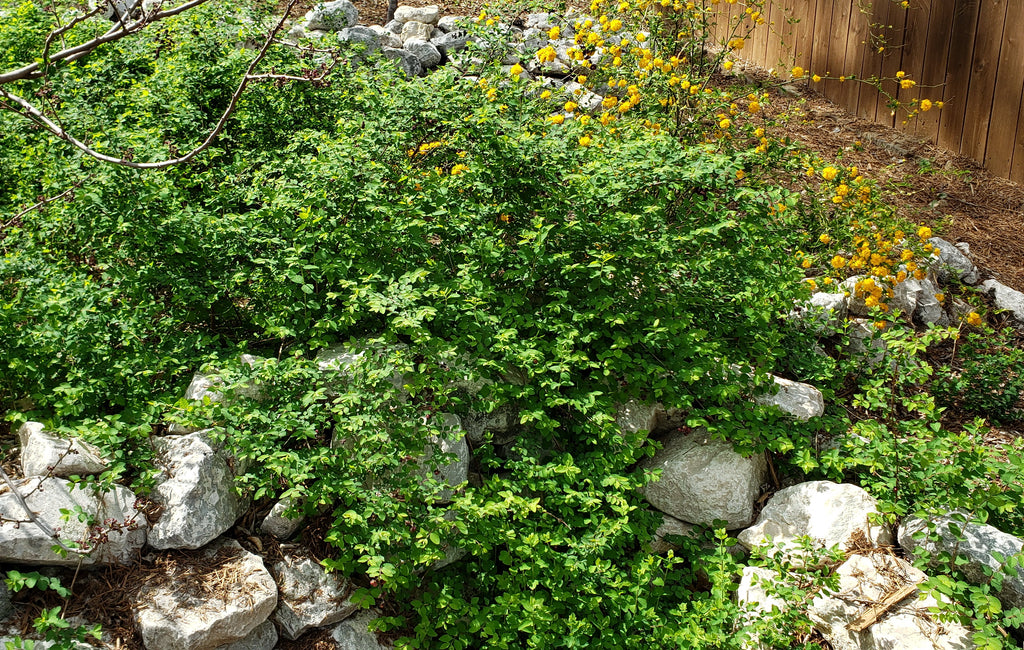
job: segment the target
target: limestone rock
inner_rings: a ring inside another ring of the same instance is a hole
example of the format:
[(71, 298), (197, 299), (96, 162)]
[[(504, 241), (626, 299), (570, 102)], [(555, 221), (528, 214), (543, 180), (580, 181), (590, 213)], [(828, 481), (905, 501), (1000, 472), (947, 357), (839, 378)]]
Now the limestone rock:
[(991, 296), (997, 309), (1010, 311), (1014, 319), (1020, 323), (1024, 323), (1024, 293), (1013, 289), (995, 280), (986, 280), (980, 285), (983, 292)]
[(433, 26), (428, 24), (417, 21), (411, 21), (403, 24), (400, 37), (404, 44), (410, 40), (415, 39), (423, 41), (429, 41), (433, 34)]
[(688, 435), (677, 433), (670, 436), (656, 455), (642, 463), (646, 470), (662, 469), (661, 479), (648, 483), (643, 490), (644, 496), (654, 507), (681, 520), (696, 524), (710, 524), (715, 520), (724, 520), (728, 529), (741, 528), (750, 524), (753, 519), (753, 507), (768, 468), (763, 454), (745, 458), (736, 453), (728, 442), (712, 439), (706, 431), (698, 430)]
[(359, 609), (348, 600), (349, 581), (336, 573), (329, 573), (317, 562), (311, 559), (293, 556), (286, 553), (283, 560), (274, 564), (272, 568), (280, 598), (273, 617), (285, 639), (294, 640), (310, 629), (330, 625), (346, 618)]
[(932, 237), (928, 241), (939, 250), (938, 264), (939, 266), (937, 274), (939, 281), (945, 282), (952, 277), (966, 284), (976, 284), (980, 279), (980, 275), (976, 267), (966, 255), (958, 247), (945, 240), (938, 237)]
[(89, 0), (88, 5), (90, 11), (102, 7), (98, 15), (108, 20), (114, 21), (123, 16), (127, 16), (132, 7), (135, 3), (135, 0)]
[(889, 610), (887, 614), (861, 632), (852, 631), (846, 628), (865, 608), (864, 602), (876, 602), (904, 584), (920, 584), (927, 576), (902, 559), (885, 554), (853, 555), (836, 570), (839, 576), (839, 590), (834, 593), (824, 593), (815, 598), (807, 612), (815, 626), (836, 650), (968, 650), (976, 647), (968, 630), (954, 623), (938, 623), (929, 615), (929, 608), (939, 605), (933, 597), (920, 599), (920, 592), (915, 592)]
[(354, 27), (358, 21), (358, 12), (355, 6), (348, 0), (335, 0), (331, 2), (317, 4), (306, 14), (307, 28), (313, 30), (320, 30), (336, 32), (348, 27)]
[(462, 425), (469, 441), (476, 443), (483, 442), (487, 433), (491, 433), (494, 444), (503, 444), (511, 441), (515, 436), (515, 424), (518, 420), (516, 410), (511, 405), (505, 405), (489, 413), (473, 411), (468, 412), (462, 419)]
[(803, 325), (812, 331), (820, 335), (827, 336), (839, 330), (845, 321), (847, 314), (847, 297), (842, 293), (831, 293), (819, 292), (813, 294), (809, 300), (796, 306), (791, 316), (802, 320)]
[(422, 6), (424, 7), (401, 6), (397, 7), (394, 16), (394, 20), (404, 24), (408, 22), (414, 21), (432, 25), (437, 24), (440, 16), (440, 8), (436, 5)]
[(234, 487), (234, 474), (225, 457), (212, 446), (206, 430), (182, 436), (159, 438), (153, 442), (158, 464), (162, 469), (151, 496), (152, 500), (163, 508), (163, 512), (150, 531), (148, 544), (158, 549), (184, 548), (195, 549), (202, 547), (230, 528), (247, 507), (248, 503), (236, 494)]
[[(140, 590), (136, 604), (135, 621), (147, 650), (202, 650), (244, 641), (267, 620), (277, 604), (277, 587), (261, 558), (245, 551), (235, 541), (221, 541), (204, 550), (202, 560), (189, 567), (184, 560), (162, 579), (146, 582)], [(264, 629), (259, 638), (265, 638), (268, 632)]]
[(784, 546), (791, 546), (799, 536), (809, 536), (821, 549), (837, 545), (842, 549), (853, 539), (863, 539), (872, 546), (889, 545), (895, 541), (887, 527), (868, 523), (868, 516), (877, 512), (877, 501), (861, 488), (850, 484), (839, 484), (828, 481), (815, 481), (802, 483), (779, 491), (769, 500), (759, 516), (756, 524), (738, 534), (739, 543), (750, 549), (765, 544), (769, 539)]
[(439, 50), (430, 42), (416, 38), (410, 38), (404, 42), (405, 49), (417, 57), (424, 69), (430, 69), (435, 67), (441, 63), (442, 56)]
[(429, 464), (435, 453), (451, 454), (456, 457), (450, 462), (438, 467), (435, 474), (436, 478), (449, 487), (442, 489), (437, 498), (443, 502), (450, 501), (454, 493), (454, 488), (466, 482), (468, 478), (470, 453), (465, 434), (461, 427), (461, 420), (453, 414), (441, 414), (442, 420), (440, 426), (446, 432), (440, 437), (432, 437), (430, 442), (420, 463), (424, 477), (429, 471)]
[(368, 27), (356, 26), (339, 30), (336, 37), (341, 44), (360, 45), (365, 48), (365, 54), (370, 54), (377, 51), (380, 47), (381, 41), (381, 36), (374, 30)]
[(896, 285), (891, 305), (906, 314), (911, 316), (913, 321), (922, 324), (947, 324), (948, 320), (941, 305), (936, 297), (939, 291), (935, 284), (929, 279), (917, 280), (913, 278), (909, 278)]
[(806, 421), (812, 418), (821, 416), (824, 412), (824, 404), (821, 392), (811, 385), (788, 380), (778, 377), (774, 377), (774, 381), (779, 390), (774, 395), (763, 395), (756, 398), (757, 403), (768, 405), (774, 405), (784, 412), (794, 416), (799, 420)]
[(436, 26), (443, 32), (448, 33), (456, 31), (464, 30), (469, 24), (470, 19), (465, 16), (443, 16), (438, 19)]
[[(33, 513), (60, 536), (65, 543), (74, 542), (91, 549), (82, 561), (85, 566), (133, 563), (146, 540), (146, 517), (135, 507), (136, 495), (120, 485), (98, 495), (90, 488), (73, 484), (59, 478), (35, 478), (19, 480), (15, 485)], [(64, 559), (53, 551), (54, 540), (28, 518), (19, 502), (6, 485), (0, 484), (0, 562), (45, 565), (76, 566), (80, 558), (72, 552)], [(66, 522), (62, 520), (61, 509), (74, 513), (79, 509), (98, 523), (93, 529), (73, 514)], [(105, 542), (90, 541), (94, 533), (105, 533)]]
[(272, 650), (276, 647), (278, 640), (278, 634), (274, 625), (270, 620), (266, 620), (255, 628), (244, 638), (238, 641), (225, 645), (219, 646), (216, 650)]
[(870, 320), (855, 318), (848, 321), (848, 333), (850, 341), (850, 350), (856, 354), (864, 355), (866, 363), (873, 367), (884, 361), (887, 349), (885, 342), (879, 335), (879, 331)]
[(77, 438), (69, 440), (61, 438), (51, 432), (45, 431), (42, 422), (27, 422), (18, 429), (21, 451), (21, 462), (23, 474), (28, 477), (49, 475), (67, 478), (74, 475), (83, 476), (97, 474), (106, 469), (106, 462), (102, 459), (100, 450), (94, 446)]
[(263, 534), (268, 534), (279, 540), (285, 540), (290, 538), (305, 524), (305, 517), (300, 515), (294, 518), (290, 518), (284, 515), (295, 503), (290, 499), (281, 499), (272, 506), (271, 510), (261, 523), (260, 530)]
[(459, 51), (465, 48), (470, 39), (470, 35), (466, 32), (462, 30), (452, 30), (438, 36), (434, 36), (430, 41), (444, 57), (448, 57), (452, 53)]
[(658, 412), (662, 407), (657, 404), (645, 404), (635, 400), (631, 400), (617, 407), (616, 414), (616, 422), (622, 431), (633, 434), (643, 431), (649, 432), (654, 430), (658, 422)]
[(365, 610), (351, 616), (335, 627), (331, 634), (331, 638), (335, 641), (337, 650), (389, 650), (387, 646), (380, 644), (375, 634), (369, 630), (369, 623), (379, 617), (379, 613), (373, 610)]
[[(1005, 559), (1022, 552), (1024, 540), (1003, 532), (992, 526), (972, 523), (965, 517), (953, 515), (943, 515), (935, 518), (932, 522), (935, 528), (934, 535), (929, 535), (929, 522), (923, 519), (910, 517), (902, 523), (898, 532), (899, 544), (908, 554), (913, 555), (916, 548), (920, 547), (930, 552), (935, 562), (939, 553), (955, 554), (966, 559), (967, 563), (958, 567), (969, 581), (977, 584), (988, 581), (984, 571), (985, 566), (994, 572), (999, 571), (1002, 563), (994, 557), (993, 553), (1001, 554)], [(1024, 572), (1018, 572), (1017, 576), (1004, 575), (1002, 590), (996, 594), (1005, 609), (1024, 606)], [(962, 535), (954, 533), (957, 528)]]
[(738, 631), (749, 635), (749, 639), (742, 647), (760, 650), (769, 650), (759, 641), (757, 632), (745, 629), (758, 624), (774, 611), (781, 612), (786, 611), (787, 603), (782, 598), (769, 592), (768, 585), (779, 583), (780, 577), (776, 572), (766, 568), (760, 567), (745, 566), (736, 593), (737, 603), (742, 606), (748, 606), (745, 611), (741, 613), (737, 622)]
[(664, 514), (662, 523), (656, 530), (654, 534), (654, 538), (651, 543), (651, 553), (658, 554), (664, 554), (671, 550), (675, 551), (679, 550), (679, 546), (671, 541), (670, 537), (692, 537), (697, 527), (670, 516)]

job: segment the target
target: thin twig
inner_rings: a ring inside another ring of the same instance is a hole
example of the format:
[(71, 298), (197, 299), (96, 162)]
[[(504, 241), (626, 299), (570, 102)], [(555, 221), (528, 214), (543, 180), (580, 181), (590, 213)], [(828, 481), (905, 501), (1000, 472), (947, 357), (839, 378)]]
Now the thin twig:
[(58, 537), (56, 533), (48, 524), (37, 517), (20, 493), (13, 482), (1, 466), (0, 469), (0, 476), (7, 485), (16, 499), (30, 519), (34, 523), (59, 546), (65, 551), (69, 553), (83, 554), (81, 550), (69, 548)]

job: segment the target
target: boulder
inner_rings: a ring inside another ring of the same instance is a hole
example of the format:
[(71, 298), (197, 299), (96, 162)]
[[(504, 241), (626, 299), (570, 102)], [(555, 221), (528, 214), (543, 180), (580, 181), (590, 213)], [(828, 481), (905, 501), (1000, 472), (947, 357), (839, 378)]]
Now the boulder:
[(355, 26), (358, 21), (358, 12), (355, 6), (348, 0), (336, 0), (326, 3), (318, 3), (305, 15), (307, 28), (311, 30), (321, 30), (333, 32), (339, 31), (345, 28)]
[(799, 420), (806, 421), (812, 418), (821, 416), (824, 412), (823, 396), (819, 390), (811, 385), (788, 380), (778, 377), (774, 377), (775, 384), (778, 388), (777, 392), (771, 395), (763, 395), (756, 398), (757, 403), (776, 406), (782, 411), (795, 417)]
[(808, 614), (814, 625), (831, 644), (834, 650), (966, 650), (975, 648), (970, 631), (955, 623), (944, 622), (940, 624), (930, 613), (930, 609), (939, 606), (933, 597), (921, 598), (919, 592), (915, 591), (891, 608), (871, 625), (860, 631), (847, 629), (871, 603), (876, 603), (903, 586), (919, 584), (927, 579), (926, 575), (902, 559), (886, 554), (876, 553), (867, 555), (854, 555), (837, 569), (839, 580), (838, 591), (819, 594), (811, 604)]
[(847, 315), (847, 296), (842, 293), (832, 293), (818, 292), (813, 294), (809, 300), (798, 304), (790, 315), (801, 320), (804, 327), (819, 335), (828, 336), (841, 329)]
[(158, 438), (153, 443), (157, 464), (162, 470), (156, 481), (151, 499), (162, 508), (162, 513), (149, 533), (149, 544), (156, 549), (188, 548), (195, 549), (202, 547), (229, 529), (248, 506), (248, 502), (237, 494), (234, 487), (234, 474), (225, 456), (216, 449), (209, 438), (209, 429), (182, 436)]
[(742, 647), (760, 650), (768, 650), (760, 640), (758, 631), (749, 628), (762, 626), (768, 615), (773, 613), (787, 611), (787, 602), (770, 591), (768, 586), (780, 582), (780, 576), (774, 571), (761, 567), (744, 566), (736, 595), (737, 601), (743, 610), (737, 620), (737, 631), (748, 638), (742, 642)]
[(279, 540), (285, 540), (290, 538), (305, 524), (305, 517), (301, 515), (291, 518), (285, 516), (285, 512), (295, 505), (293, 499), (281, 499), (272, 506), (271, 510), (260, 524), (260, 532), (271, 536)]
[(464, 30), (470, 24), (470, 19), (465, 16), (453, 16), (444, 16), (439, 18), (436, 25), (441, 31), (447, 33)]
[(430, 41), (444, 57), (448, 57), (452, 53), (459, 51), (465, 48), (470, 39), (470, 35), (466, 32), (462, 30), (453, 30), (434, 37)]
[(219, 646), (216, 650), (272, 650), (276, 647), (278, 640), (278, 634), (275, 626), (270, 620), (266, 620), (255, 628), (247, 636), (240, 640), (226, 645)]
[(330, 634), (336, 645), (337, 650), (389, 650), (389, 646), (382, 645), (378, 640), (375, 634), (369, 630), (369, 623), (381, 616), (378, 612), (371, 610), (364, 610), (348, 618), (334, 628)]
[(484, 441), (488, 433), (492, 434), (492, 439), (495, 444), (503, 444), (515, 439), (515, 425), (518, 420), (516, 410), (511, 406), (505, 405), (489, 413), (485, 412), (470, 411), (462, 417), (462, 425), (466, 433), (468, 440), (474, 443), (479, 443)]
[(897, 284), (894, 291), (894, 296), (890, 304), (911, 317), (913, 321), (922, 324), (948, 324), (948, 320), (943, 309), (935, 295), (940, 292), (937, 287), (930, 279), (919, 280), (908, 278), (902, 282)]
[(441, 63), (442, 57), (441, 52), (430, 42), (416, 38), (411, 38), (404, 41), (404, 48), (418, 58), (424, 69), (430, 69), (435, 67)]
[(460, 419), (452, 414), (441, 414), (441, 421), (440, 426), (444, 432), (441, 437), (431, 437), (430, 444), (426, 447), (424, 455), (419, 462), (424, 478), (430, 471), (429, 465), (435, 453), (451, 454), (456, 456), (451, 462), (438, 466), (434, 473), (436, 478), (448, 486), (440, 491), (437, 496), (439, 501), (444, 502), (450, 501), (454, 493), (454, 488), (465, 483), (468, 479), (470, 453), (465, 433), (462, 429)]
[(645, 404), (633, 399), (625, 403), (617, 406), (615, 418), (620, 429), (624, 432), (634, 434), (644, 431), (649, 432), (654, 430), (658, 423), (658, 412), (663, 408), (658, 404)]
[(849, 348), (852, 353), (865, 356), (865, 363), (873, 368), (884, 361), (886, 354), (886, 343), (880, 336), (880, 332), (870, 320), (854, 318), (848, 321)]
[(938, 237), (932, 237), (928, 241), (939, 250), (937, 276), (940, 281), (946, 283), (951, 277), (966, 284), (976, 284), (980, 279), (980, 275), (976, 267), (966, 255), (955, 245)]
[(435, 5), (422, 6), (424, 7), (401, 6), (397, 7), (394, 16), (394, 20), (403, 24), (413, 21), (434, 25), (438, 23), (440, 12), (439, 6)]
[(351, 586), (347, 579), (335, 573), (329, 573), (317, 562), (308, 558), (299, 557), (285, 553), (284, 558), (273, 565), (272, 571), (278, 587), (279, 599), (273, 618), (278, 625), (282, 636), (292, 641), (310, 629), (326, 626), (343, 620), (360, 609), (346, 598)]
[(402, 48), (402, 43), (398, 35), (390, 31), (383, 27), (374, 25), (368, 28), (377, 35), (377, 42), (378, 48), (381, 47)]
[(697, 527), (675, 518), (668, 515), (663, 515), (663, 520), (660, 526), (655, 530), (653, 539), (650, 546), (651, 553), (658, 554), (665, 554), (671, 551), (677, 551), (681, 548), (671, 539), (674, 537), (690, 537), (694, 536)]
[(739, 533), (737, 537), (740, 543), (749, 549), (764, 545), (770, 540), (786, 548), (792, 548), (798, 537), (810, 537), (818, 548), (837, 546), (844, 550), (849, 544), (877, 546), (893, 544), (894, 539), (887, 527), (868, 522), (869, 516), (878, 512), (876, 500), (861, 488), (850, 484), (839, 484), (828, 481), (816, 481), (802, 483), (779, 491), (768, 501), (754, 525)]
[(432, 38), (434, 27), (428, 24), (416, 21), (411, 21), (403, 24), (400, 36), (403, 43), (407, 43), (410, 40), (414, 39), (424, 41), (428, 41)]
[[(197, 558), (179, 557), (160, 578), (147, 580), (138, 592), (135, 611), (135, 622), (147, 650), (204, 650), (248, 640), (254, 642), (269, 637), (267, 630), (258, 631), (273, 611), (277, 603), (277, 587), (261, 558), (244, 550), (233, 539), (209, 545)], [(256, 631), (258, 638), (249, 637)]]
[[(931, 566), (950, 565), (950, 561), (940, 560), (939, 554), (955, 555), (960, 561), (967, 560), (964, 564), (957, 563), (959, 569), (970, 582), (977, 584), (986, 583), (989, 579), (986, 568), (992, 573), (998, 572), (1006, 559), (1022, 552), (1024, 540), (1003, 532), (992, 526), (970, 522), (968, 517), (961, 515), (941, 515), (929, 520), (911, 517), (906, 519), (900, 526), (898, 532), (899, 545), (912, 557), (918, 548), (930, 552)], [(996, 594), (1005, 609), (1024, 607), (1024, 572), (1018, 572), (1016, 576), (1004, 575), (1001, 590)], [(1002, 555), (1003, 562), (996, 558), (995, 554)]]
[(1024, 293), (1013, 289), (995, 280), (986, 280), (980, 285), (983, 292), (993, 298), (996, 309), (1009, 311), (1018, 323), (1024, 323)]
[[(78, 543), (83, 550), (90, 549), (82, 560), (83, 566), (129, 564), (135, 561), (146, 540), (146, 517), (136, 508), (136, 495), (121, 485), (97, 494), (90, 486), (76, 485), (59, 478), (41, 478), (35, 477), (15, 482), (15, 486), (27, 505), (43, 524), (56, 532), (65, 544)], [(50, 535), (29, 519), (18, 499), (6, 485), (0, 484), (0, 562), (41, 565), (77, 566), (80, 558), (74, 552), (62, 557), (53, 550), (55, 542)], [(96, 523), (92, 525), (75, 515), (78, 511)], [(65, 521), (61, 510), (72, 513)]]
[(749, 525), (753, 519), (753, 508), (766, 474), (767, 466), (763, 453), (746, 458), (735, 452), (730, 443), (714, 439), (702, 428), (690, 434), (674, 433), (665, 440), (664, 447), (641, 465), (647, 470), (662, 470), (660, 479), (652, 481), (643, 488), (644, 498), (656, 508), (683, 521), (696, 524), (710, 524), (715, 520), (724, 520), (728, 529), (742, 528)]
[(18, 430), (21, 449), (21, 464), (23, 473), (26, 477), (51, 475), (65, 478), (76, 475), (83, 476), (101, 473), (107, 466), (98, 448), (77, 438), (64, 439), (51, 432), (45, 431), (42, 422), (25, 422)]
[(365, 54), (370, 54), (377, 51), (380, 47), (381, 43), (381, 37), (379, 33), (368, 27), (357, 26), (355, 27), (345, 28), (337, 32), (337, 38), (340, 43), (351, 45), (362, 45), (365, 49)]

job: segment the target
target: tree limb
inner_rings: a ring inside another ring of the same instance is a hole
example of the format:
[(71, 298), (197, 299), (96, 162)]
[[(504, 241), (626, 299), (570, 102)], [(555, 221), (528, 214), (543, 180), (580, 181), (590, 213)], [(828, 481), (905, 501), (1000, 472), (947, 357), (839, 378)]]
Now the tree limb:
[[(247, 69), (224, 111), (213, 129), (199, 145), (184, 155), (161, 161), (139, 163), (101, 153), (73, 136), (29, 101), (22, 97), (3, 88), (4, 79), (11, 75), (22, 74), (15, 79), (26, 79), (44, 74), (35, 63), (38, 75), (27, 67), (6, 75), (0, 75), (0, 97), (16, 105), (0, 106), (19, 114), (95, 159), (105, 162), (138, 169), (160, 169), (187, 162), (206, 149), (216, 140), (236, 108), (239, 101), (250, 81), (266, 79), (290, 80), (320, 82), (329, 73), (330, 68), (318, 77), (299, 77), (269, 74), (259, 75), (252, 74), (265, 57), (276, 36), (282, 28), (297, 0), (290, 0), (281, 18), (267, 36), (257, 54)], [(70, 48), (56, 54), (51, 59), (70, 61), (89, 52), (100, 44), (122, 37), (148, 23), (201, 4), (207, 0), (194, 0), (167, 12), (159, 11), (126, 26), (120, 31), (110, 31), (117, 37), (102, 41), (103, 36), (88, 43), (96, 43), (88, 50), (79, 54), (73, 53), (77, 48)]]

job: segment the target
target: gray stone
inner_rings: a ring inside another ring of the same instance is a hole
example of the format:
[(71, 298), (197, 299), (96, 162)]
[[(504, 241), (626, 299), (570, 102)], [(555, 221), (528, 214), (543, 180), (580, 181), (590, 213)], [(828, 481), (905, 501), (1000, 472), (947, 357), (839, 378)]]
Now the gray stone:
[(785, 612), (788, 607), (785, 601), (769, 589), (770, 585), (777, 584), (781, 577), (774, 571), (761, 567), (744, 566), (736, 595), (737, 601), (742, 609), (737, 621), (737, 630), (749, 638), (741, 647), (760, 650), (769, 650), (759, 640), (759, 632), (755, 628), (763, 626), (768, 616), (775, 612)]
[[(129, 564), (135, 561), (146, 540), (146, 518), (136, 507), (136, 495), (122, 485), (97, 495), (90, 487), (73, 484), (59, 478), (36, 478), (17, 481), (15, 486), (37, 518), (58, 534), (65, 544), (76, 543), (87, 552), (82, 559), (83, 565)], [(0, 562), (43, 565), (77, 566), (80, 558), (75, 552), (62, 557), (53, 550), (55, 541), (35, 523), (30, 521), (19, 501), (6, 485), (0, 484)], [(74, 514), (79, 510), (97, 523), (91, 527)], [(65, 522), (62, 517), (61, 509), (73, 513)], [(92, 540), (98, 534), (103, 541)]]
[(274, 564), (272, 570), (278, 589), (279, 601), (273, 615), (283, 637), (290, 640), (296, 639), (308, 630), (333, 624), (346, 618), (360, 609), (346, 598), (349, 588), (349, 580), (335, 573), (329, 573), (317, 562), (311, 559), (293, 556), (286, 553), (283, 560)]
[(102, 7), (98, 15), (108, 20), (114, 21), (121, 16), (127, 16), (132, 7), (137, 3), (137, 0), (89, 0), (88, 5), (90, 11)]
[(364, 610), (350, 617), (335, 627), (330, 634), (336, 644), (337, 650), (389, 650), (388, 646), (380, 644), (375, 634), (369, 630), (369, 624), (380, 616), (378, 612), (371, 610)]
[(468, 440), (474, 443), (484, 442), (489, 432), (495, 444), (505, 444), (515, 438), (515, 425), (518, 419), (514, 407), (505, 405), (489, 413), (485, 412), (469, 411), (462, 419), (462, 424)]
[(955, 245), (938, 237), (932, 237), (928, 241), (939, 250), (938, 265), (938, 279), (942, 282), (946, 282), (951, 277), (967, 284), (975, 284), (981, 279), (976, 267), (966, 255), (958, 248), (959, 244)]
[(465, 16), (444, 16), (439, 18), (436, 24), (437, 26), (442, 32), (449, 33), (453, 31), (463, 31), (470, 25), (470, 19)]
[[(970, 522), (968, 517), (952, 515), (937, 516), (932, 522), (918, 518), (909, 518), (902, 523), (898, 530), (899, 545), (912, 557), (916, 548), (922, 548), (931, 554), (931, 566), (948, 565), (949, 561), (941, 561), (937, 555), (944, 553), (965, 559), (967, 564), (957, 566), (969, 581), (976, 584), (987, 583), (989, 579), (985, 572), (986, 567), (992, 573), (998, 572), (1003, 564), (994, 554), (1000, 554), (1005, 560), (1022, 552), (1024, 540), (1003, 532), (992, 526)], [(1024, 606), (1024, 571), (1020, 571), (1016, 576), (1003, 575), (1002, 590), (996, 594), (1005, 609)], [(929, 534), (929, 522), (934, 526), (934, 534)], [(956, 534), (957, 528), (961, 534)]]
[(677, 551), (681, 548), (670, 540), (671, 537), (690, 537), (694, 536), (697, 527), (675, 518), (668, 515), (663, 514), (663, 520), (661, 525), (655, 530), (654, 537), (651, 543), (651, 553), (658, 554), (665, 554), (670, 551)]
[[(178, 566), (162, 579), (146, 581), (141, 588), (136, 603), (135, 620), (146, 650), (203, 650), (231, 644), (245, 640), (264, 623), (276, 607), (278, 595), (274, 579), (266, 569), (261, 558), (245, 551), (233, 539), (213, 544), (203, 551), (204, 560), (193, 567)], [(215, 560), (215, 568), (209, 568), (211, 560)]]
[(441, 54), (447, 57), (452, 53), (459, 51), (465, 48), (470, 39), (469, 33), (461, 30), (453, 30), (433, 38), (429, 42), (434, 45)]
[(848, 278), (839, 284), (839, 288), (847, 294), (847, 309), (848, 313), (854, 316), (865, 317), (869, 315), (869, 310), (864, 299), (864, 295), (858, 296), (856, 290), (857, 283), (865, 277), (857, 275)]
[(763, 395), (756, 398), (757, 403), (778, 407), (781, 411), (794, 416), (797, 420), (806, 421), (812, 418), (821, 416), (824, 412), (823, 396), (819, 390), (811, 385), (784, 379), (779, 377), (774, 377), (775, 384), (778, 388), (777, 392), (771, 395)]
[(400, 37), (404, 44), (413, 39), (424, 41), (429, 41), (432, 37), (434, 28), (432, 25), (416, 21), (411, 21), (403, 24)]
[(624, 432), (635, 434), (643, 431), (650, 432), (656, 428), (658, 421), (658, 412), (663, 409), (660, 404), (645, 404), (635, 400), (631, 400), (623, 404), (617, 406), (615, 418), (620, 429)]
[(431, 43), (417, 38), (411, 38), (404, 41), (404, 48), (418, 58), (425, 69), (429, 69), (437, 66), (441, 62), (442, 56), (438, 49)]
[(643, 490), (644, 496), (654, 507), (681, 520), (696, 524), (710, 524), (715, 520), (724, 520), (728, 529), (743, 528), (753, 521), (753, 507), (765, 478), (767, 467), (763, 454), (745, 458), (735, 452), (730, 443), (712, 439), (706, 431), (698, 430), (688, 435), (678, 433), (671, 435), (655, 456), (643, 462), (643, 468), (651, 470), (661, 470), (661, 479), (648, 483)]
[(396, 20), (392, 20), (384, 25), (384, 29), (389, 31), (396, 35), (400, 35), (404, 24)]
[(465, 434), (461, 427), (461, 420), (453, 414), (441, 414), (441, 420), (440, 427), (446, 432), (440, 437), (431, 437), (430, 444), (426, 447), (425, 454), (419, 462), (424, 476), (428, 476), (429, 464), (435, 453), (451, 454), (455, 456), (454, 460), (438, 467), (435, 473), (436, 478), (448, 487), (442, 489), (437, 496), (438, 500), (442, 502), (450, 501), (454, 493), (454, 489), (467, 481), (470, 461), (470, 453)]
[(156, 549), (184, 548), (195, 549), (202, 547), (230, 528), (248, 506), (248, 501), (237, 495), (234, 486), (234, 474), (225, 457), (214, 448), (208, 436), (209, 431), (201, 431), (183, 436), (159, 438), (152, 443), (157, 455), (156, 464), (162, 469), (150, 498), (164, 509), (149, 533), (149, 544)]
[(816, 481), (803, 483), (780, 490), (769, 500), (759, 516), (756, 524), (739, 533), (737, 537), (741, 544), (751, 550), (772, 541), (788, 550), (794, 548), (797, 538), (806, 536), (812, 539), (817, 548), (837, 546), (844, 551), (850, 542), (874, 546), (889, 545), (895, 540), (887, 527), (869, 522), (869, 517), (877, 512), (877, 501), (861, 488), (850, 484), (839, 484), (828, 481)]
[(440, 8), (436, 5), (422, 6), (424, 7), (401, 6), (397, 7), (394, 16), (394, 20), (403, 24), (409, 22), (414, 21), (429, 24), (437, 24), (440, 16)]
[(318, 3), (306, 15), (307, 28), (313, 30), (320, 30), (335, 32), (345, 28), (355, 26), (358, 21), (358, 12), (355, 6), (348, 0), (335, 0), (327, 3)]
[(813, 294), (809, 300), (796, 306), (790, 316), (801, 319), (805, 327), (820, 335), (827, 336), (841, 329), (847, 315), (847, 299), (844, 293), (831, 293), (819, 292)]
[(981, 288), (983, 292), (993, 298), (996, 308), (1000, 310), (1006, 310), (1010, 312), (1015, 320), (1020, 323), (1024, 323), (1024, 293), (1011, 288), (995, 280), (990, 279), (981, 283)]
[(566, 91), (570, 94), (573, 101), (579, 105), (577, 112), (592, 112), (601, 107), (603, 97), (592, 92), (582, 85), (575, 81), (569, 81), (564, 87)]
[(896, 285), (891, 305), (906, 314), (911, 316), (913, 321), (922, 324), (948, 324), (948, 318), (935, 295), (940, 291), (930, 279), (919, 280), (908, 278)]
[(374, 30), (366, 27), (356, 26), (357, 27), (345, 28), (337, 32), (337, 38), (340, 43), (352, 45), (360, 45), (364, 47), (366, 55), (377, 51), (380, 47), (381, 41), (381, 36)]
[(266, 620), (255, 628), (245, 638), (230, 644), (219, 646), (216, 650), (273, 650), (277, 644), (278, 640), (278, 634), (275, 626), (270, 620)]
[(101, 473), (107, 466), (98, 448), (77, 438), (64, 439), (51, 432), (45, 431), (42, 422), (27, 422), (18, 429), (21, 451), (21, 463), (23, 474), (28, 477), (49, 475), (67, 478), (74, 475), (83, 476)]
[(0, 621), (4, 620), (14, 611), (14, 607), (11, 601), (9, 589), (4, 582), (0, 582)]
[(875, 553), (868, 555), (854, 555), (837, 569), (839, 588), (835, 593), (820, 593), (811, 604), (808, 614), (815, 627), (836, 650), (967, 650), (976, 647), (972, 640), (970, 631), (957, 624), (946, 622), (940, 623), (930, 616), (930, 609), (939, 606), (933, 597), (921, 598), (918, 590), (898, 603), (874, 623), (861, 632), (855, 632), (846, 628), (864, 611), (864, 603), (877, 602), (896, 589), (906, 584), (918, 584), (927, 579), (926, 575), (902, 559), (886, 554)]
[(264, 534), (270, 535), (279, 540), (285, 540), (290, 538), (305, 524), (305, 517), (301, 515), (291, 518), (285, 516), (285, 512), (291, 508), (294, 504), (293, 500), (288, 498), (277, 501), (260, 524), (260, 531)]
[(850, 349), (853, 353), (866, 356), (865, 362), (870, 366), (876, 366), (885, 359), (887, 349), (885, 342), (880, 336), (880, 332), (871, 321), (863, 319), (849, 319), (848, 324), (848, 332), (850, 343)]
[(402, 43), (398, 35), (381, 26), (374, 25), (369, 27), (378, 37), (377, 42), (380, 47), (402, 48)]

